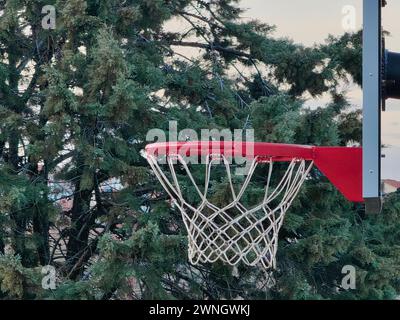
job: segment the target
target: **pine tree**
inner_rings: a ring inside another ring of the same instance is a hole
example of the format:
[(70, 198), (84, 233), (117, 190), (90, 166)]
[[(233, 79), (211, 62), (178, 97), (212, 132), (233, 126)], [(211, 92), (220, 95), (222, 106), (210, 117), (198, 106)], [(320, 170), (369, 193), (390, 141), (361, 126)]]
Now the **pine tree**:
[[(254, 128), (259, 141), (328, 145), (345, 145), (350, 142), (361, 142), (360, 113), (349, 111), (345, 95), (339, 91), (339, 82), (351, 78), (357, 83), (361, 83), (361, 33), (329, 38), (324, 45), (309, 47), (273, 37), (275, 27), (255, 21), (243, 22), (240, 18), (243, 12), (238, 0), (142, 0), (112, 1), (98, 0), (42, 1), (8, 0), (0, 5), (0, 296), (5, 298), (110, 299), (224, 299), (271, 299), (390, 299), (399, 293), (398, 217), (400, 212), (399, 194), (389, 198), (385, 213), (376, 217), (365, 216), (362, 207), (347, 202), (316, 169), (291, 209), (281, 234), (277, 271), (267, 276), (263, 269), (240, 266), (235, 270), (221, 263), (194, 266), (188, 263), (186, 231), (178, 211), (169, 204), (167, 196), (152, 174), (142, 154), (148, 130), (154, 128), (168, 129), (168, 121), (177, 121), (180, 128), (227, 128), (231, 129)], [(41, 288), (40, 266), (55, 265), (59, 281), (57, 289), (51, 293)], [(355, 265), (358, 271), (357, 291), (340, 290), (341, 268), (346, 265)], [(331, 103), (314, 110), (305, 108), (303, 98), (305, 92), (315, 97), (325, 93), (331, 93)], [(55, 30), (43, 30), (41, 23), (43, 5), (55, 5), (57, 16)], [(186, 23), (187, 29), (164, 27), (173, 18)], [(262, 178), (251, 186), (254, 197), (262, 193), (263, 185)], [(221, 176), (212, 181), (216, 190), (222, 190), (225, 182)], [(72, 204), (66, 212), (58, 205), (63, 198)], [(223, 201), (224, 194), (216, 192), (214, 201)], [(187, 53), (188, 49), (200, 51), (194, 57)], [(120, 182), (108, 187), (111, 178)], [(192, 194), (189, 186), (184, 186), (188, 195)], [(195, 175), (203, 175), (200, 167)]]

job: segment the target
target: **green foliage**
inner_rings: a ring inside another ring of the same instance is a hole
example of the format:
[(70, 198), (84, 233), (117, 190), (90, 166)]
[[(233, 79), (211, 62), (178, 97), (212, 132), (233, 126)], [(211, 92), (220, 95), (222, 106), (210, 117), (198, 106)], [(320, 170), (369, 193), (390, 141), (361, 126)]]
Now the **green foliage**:
[(252, 104), (252, 108), (253, 112), (252, 116), (254, 120), (253, 124), (258, 140), (279, 143), (294, 143), (296, 132), (299, 128), (301, 119), (301, 115), (299, 111), (301, 107), (301, 103), (297, 101), (293, 101), (290, 97), (282, 96), (273, 96), (269, 98), (262, 98)]
[(23, 272), (23, 268), (18, 257), (10, 257), (0, 256), (0, 273), (1, 291), (10, 295), (11, 297), (22, 298), (23, 294), (23, 285), (24, 279)]
[[(43, 30), (39, 20), (43, 0), (24, 1), (11, 0), (0, 4), (0, 62), (0, 298), (38, 299), (394, 299), (399, 293), (400, 198), (397, 193), (388, 198), (383, 215), (366, 217), (361, 207), (347, 202), (315, 168), (288, 214), (280, 238), (277, 270), (267, 275), (264, 270), (240, 265), (235, 268), (221, 264), (192, 266), (188, 261), (186, 229), (181, 216), (151, 172), (143, 155), (148, 129), (159, 128), (169, 134), (169, 121), (177, 121), (179, 129), (189, 128), (200, 134), (201, 129), (233, 129), (254, 128), (257, 141), (279, 142), (333, 146), (361, 142), (361, 113), (350, 111), (346, 96), (337, 85), (342, 81), (361, 83), (361, 32), (328, 38), (324, 44), (308, 47), (272, 35), (275, 27), (255, 21), (244, 21), (239, 18), (243, 11), (238, 0), (199, 1), (195, 0), (134, 0), (120, 1), (91, 0), (51, 1), (57, 8), (57, 30)], [(229, 202), (229, 187), (222, 170), (217, 170), (211, 181), (210, 196), (217, 205)], [(245, 205), (252, 206), (263, 196), (266, 168), (259, 168), (243, 199)], [(52, 291), (41, 290), (41, 265), (55, 265), (57, 272), (57, 289)], [(357, 268), (357, 289), (352, 292), (340, 289), (341, 271), (346, 264)], [(193, 185), (180, 167), (178, 176), (184, 196), (193, 203), (199, 200)], [(312, 110), (305, 107), (304, 96), (318, 96), (329, 93), (332, 101)], [(188, 30), (167, 30), (166, 23), (175, 17), (188, 22)], [(194, 179), (204, 180), (204, 166), (193, 166)], [(192, 58), (192, 50), (201, 51)], [(238, 186), (243, 177), (234, 179)], [(33, 32), (23, 32), (27, 25)]]
[(37, 269), (25, 268), (22, 265), (20, 256), (6, 255), (0, 254), (0, 297), (15, 299), (19, 299), (23, 298), (27, 299), (31, 299), (35, 297), (41, 297), (42, 291), (40, 287), (40, 274)]

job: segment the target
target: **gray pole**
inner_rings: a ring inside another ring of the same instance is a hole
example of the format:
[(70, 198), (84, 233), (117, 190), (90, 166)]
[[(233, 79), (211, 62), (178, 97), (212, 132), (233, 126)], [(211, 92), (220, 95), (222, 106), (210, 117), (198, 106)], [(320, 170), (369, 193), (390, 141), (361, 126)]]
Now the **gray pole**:
[(363, 94), (363, 196), (365, 200), (367, 213), (379, 213), (381, 209), (381, 107), (382, 53), (381, 9), (382, 0), (363, 0)]

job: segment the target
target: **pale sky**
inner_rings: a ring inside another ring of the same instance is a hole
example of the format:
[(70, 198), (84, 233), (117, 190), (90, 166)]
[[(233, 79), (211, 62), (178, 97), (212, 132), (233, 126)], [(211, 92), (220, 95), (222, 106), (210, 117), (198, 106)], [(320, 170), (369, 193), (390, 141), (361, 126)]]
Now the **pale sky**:
[[(242, 7), (249, 9), (243, 14), (243, 18), (254, 19), (276, 25), (277, 29), (275, 35), (279, 37), (287, 37), (306, 45), (323, 42), (329, 34), (338, 35), (343, 34), (342, 21), (344, 17), (342, 10), (344, 6), (355, 6), (357, 30), (362, 27), (362, 0), (303, 0), (299, 1), (289, 0), (242, 0)], [(392, 178), (400, 181), (400, 101), (388, 100), (388, 111), (382, 115), (383, 143), (394, 146), (389, 150), (385, 151), (386, 157), (383, 161), (382, 175), (384, 179)], [(400, 0), (387, 0), (388, 4), (383, 10), (383, 24), (385, 29), (393, 34), (385, 40), (388, 50), (400, 52)], [(360, 88), (349, 88), (349, 95), (351, 103), (358, 107), (362, 105), (361, 92)], [(310, 102), (311, 105), (318, 105), (327, 101), (323, 96), (319, 101)]]

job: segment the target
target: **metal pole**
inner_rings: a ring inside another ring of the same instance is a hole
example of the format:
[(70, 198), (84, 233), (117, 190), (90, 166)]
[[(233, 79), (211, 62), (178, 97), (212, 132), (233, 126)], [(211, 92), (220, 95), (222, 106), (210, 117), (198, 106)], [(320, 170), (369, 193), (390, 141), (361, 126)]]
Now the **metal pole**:
[(382, 4), (381, 0), (363, 0), (363, 94), (363, 196), (365, 200), (367, 213), (379, 213), (381, 210), (381, 109), (382, 57), (382, 43), (381, 12)]

